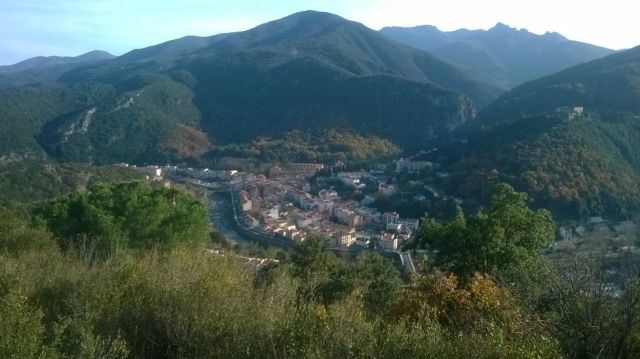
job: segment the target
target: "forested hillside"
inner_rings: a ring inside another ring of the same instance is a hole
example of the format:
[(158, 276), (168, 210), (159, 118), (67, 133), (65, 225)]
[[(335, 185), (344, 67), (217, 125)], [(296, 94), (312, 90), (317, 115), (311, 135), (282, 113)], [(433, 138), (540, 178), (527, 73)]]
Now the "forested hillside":
[(381, 161), (389, 160), (400, 153), (400, 149), (389, 141), (373, 136), (366, 137), (355, 133), (330, 130), (323, 133), (321, 132), (311, 133), (299, 131), (294, 131), (287, 133), (281, 138), (275, 138), (261, 137), (246, 144), (233, 144), (217, 147), (205, 156), (205, 159), (214, 160), (222, 156), (228, 156), (244, 158), (253, 158), (264, 161), (287, 163), (298, 162), (314, 162), (334, 164), (338, 162), (345, 162), (351, 164), (377, 163)]
[(553, 209), (556, 214), (572, 218), (594, 215), (603, 215), (620, 218), (635, 218), (640, 208), (638, 180), (640, 176), (639, 129), (640, 100), (639, 88), (640, 48), (634, 48), (523, 85), (506, 94), (480, 113), (478, 118), (468, 124), (468, 143), (463, 159), (455, 164), (456, 179), (453, 183), (461, 194), (478, 196), (489, 183), (505, 179), (534, 195), (539, 205)]

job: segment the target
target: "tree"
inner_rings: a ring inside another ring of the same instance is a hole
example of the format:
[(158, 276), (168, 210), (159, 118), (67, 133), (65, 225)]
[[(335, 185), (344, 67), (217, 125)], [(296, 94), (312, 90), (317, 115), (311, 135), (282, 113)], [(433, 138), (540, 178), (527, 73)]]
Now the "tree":
[(304, 300), (309, 301), (315, 299), (319, 299), (328, 304), (341, 297), (345, 293), (350, 291), (351, 286), (348, 279), (348, 272), (345, 264), (338, 259), (325, 245), (323, 239), (318, 237), (311, 237), (302, 242), (296, 243), (291, 254), (291, 271), (293, 276), (301, 279), (301, 286), (299, 289), (299, 296)]
[(209, 228), (207, 212), (203, 203), (184, 192), (174, 189), (154, 188), (146, 182), (138, 181), (128, 181), (112, 185), (98, 184), (91, 187), (88, 193), (73, 193), (60, 199), (52, 201), (37, 211), (63, 248), (83, 248), (91, 253), (105, 254), (110, 253), (119, 248), (133, 248), (142, 249), (156, 247), (165, 249), (173, 247), (178, 243), (204, 244), (209, 240)]
[(360, 280), (364, 282), (361, 286), (364, 286), (363, 299), (365, 307), (368, 313), (380, 313), (384, 314), (390, 311), (402, 296), (401, 280), (397, 271), (389, 260), (374, 252), (360, 259), (355, 265), (355, 270)]
[(631, 358), (640, 356), (640, 283), (638, 279), (638, 266), (625, 257), (616, 258), (616, 270), (612, 271), (610, 265), (605, 265), (603, 259), (595, 260), (582, 259), (571, 264), (550, 268), (542, 273), (541, 279), (536, 283), (527, 283), (529, 287), (538, 287), (537, 295), (520, 296), (531, 312), (536, 311), (542, 314), (548, 331), (557, 338), (563, 350), (569, 357), (588, 358), (593, 357), (610, 358)]
[(534, 211), (528, 207), (528, 195), (517, 192), (508, 184), (497, 184), (494, 190), (488, 212), (481, 211), (467, 218), (459, 207), (453, 220), (446, 223), (441, 223), (431, 218), (424, 218), (417, 238), (422, 245), (426, 245), (438, 251), (435, 261), (435, 265), (459, 275), (462, 279), (468, 278), (477, 272), (483, 274), (501, 272), (526, 263), (532, 258), (540, 255), (540, 248), (552, 242), (555, 231), (554, 222), (549, 212), (545, 210)]
[[(488, 275), (475, 274), (462, 283), (454, 273), (427, 273), (414, 276), (402, 299), (394, 312), (396, 318), (409, 318), (417, 326), (437, 326), (450, 333), (448, 339), (458, 352), (454, 357), (558, 358), (557, 343), (543, 329), (535, 312), (523, 310), (509, 290), (501, 286)], [(468, 353), (466, 346), (470, 346)]]

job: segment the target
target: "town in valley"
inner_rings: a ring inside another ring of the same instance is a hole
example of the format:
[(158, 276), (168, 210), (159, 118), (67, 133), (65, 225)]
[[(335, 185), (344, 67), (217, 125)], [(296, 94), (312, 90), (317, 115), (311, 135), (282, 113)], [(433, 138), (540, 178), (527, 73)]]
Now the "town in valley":
[[(310, 237), (320, 237), (331, 250), (352, 252), (373, 251), (399, 254), (404, 268), (414, 270), (408, 246), (419, 229), (420, 219), (424, 216), (444, 217), (465, 204), (465, 199), (445, 193), (443, 188), (450, 174), (439, 164), (426, 159), (425, 154), (438, 150), (434, 148), (407, 158), (400, 158), (384, 163), (377, 163), (367, 170), (345, 170), (344, 164), (330, 166), (320, 163), (265, 164), (261, 168), (252, 170), (214, 169), (170, 165), (164, 166), (151, 165), (134, 167), (145, 175), (147, 179), (170, 187), (172, 183), (185, 183), (201, 189), (208, 195), (211, 212), (220, 214), (212, 194), (222, 194), (231, 200), (234, 236), (245, 238), (245, 243), (256, 242), (266, 246), (287, 248)], [(556, 241), (546, 251), (550, 258), (561, 260), (582, 254), (606, 252), (613, 256), (620, 253), (636, 254), (637, 250), (634, 244), (640, 233), (640, 228), (631, 221), (613, 222), (594, 215), (579, 221), (559, 222)], [(403, 215), (403, 208), (393, 208), (396, 203), (405, 203), (404, 208), (411, 208), (413, 216)], [(225, 235), (229, 228), (220, 228)]]

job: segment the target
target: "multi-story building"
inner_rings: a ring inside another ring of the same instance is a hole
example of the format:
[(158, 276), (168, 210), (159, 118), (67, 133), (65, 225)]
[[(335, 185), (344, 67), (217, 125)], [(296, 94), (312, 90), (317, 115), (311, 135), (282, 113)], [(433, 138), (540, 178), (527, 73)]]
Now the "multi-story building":
[(406, 218), (398, 218), (395, 223), (400, 224), (401, 224), (403, 228), (409, 229), (413, 231), (417, 230), (419, 226), (419, 221), (418, 219)]
[(385, 229), (389, 224), (394, 223), (400, 218), (399, 214), (395, 212), (386, 212), (382, 214), (382, 219)]
[(333, 236), (336, 240), (338, 246), (341, 247), (348, 247), (354, 244), (356, 240), (355, 234), (355, 230), (353, 229), (348, 229), (346, 230), (334, 232)]
[(336, 192), (337, 191), (324, 189), (319, 191), (319, 198), (322, 200), (334, 200), (338, 199), (338, 193)]
[(330, 217), (334, 215), (334, 202), (330, 200), (324, 200), (320, 203), (319, 208), (319, 210), (323, 213), (325, 213)]
[(334, 209), (334, 216), (337, 222), (347, 225), (351, 227), (356, 227), (362, 224), (362, 216), (350, 209), (342, 207), (338, 207)]
[(398, 241), (395, 234), (390, 233), (386, 233), (381, 236), (381, 237), (378, 242), (378, 247), (383, 250), (396, 250), (398, 246)]

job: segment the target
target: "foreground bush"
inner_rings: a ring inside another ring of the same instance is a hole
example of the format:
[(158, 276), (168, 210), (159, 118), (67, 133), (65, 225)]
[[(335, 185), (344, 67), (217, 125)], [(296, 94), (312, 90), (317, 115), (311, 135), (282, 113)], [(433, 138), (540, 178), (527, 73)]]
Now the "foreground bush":
[(91, 187), (87, 193), (76, 192), (42, 206), (39, 211), (39, 218), (43, 220), (63, 249), (73, 248), (82, 250), (86, 255), (108, 256), (118, 250), (127, 248), (140, 249), (160, 248), (167, 249), (187, 243), (198, 245), (205, 245), (209, 238), (209, 227), (207, 211), (203, 203), (186, 193), (175, 189), (155, 188), (143, 181), (129, 181), (111, 185), (97, 184)]
[[(510, 327), (492, 319), (499, 307), (473, 307), (474, 320), (491, 325), (482, 328), (474, 327), (463, 330), (435, 316), (410, 313), (390, 315), (371, 307), (367, 297), (368, 285), (358, 285), (340, 298), (328, 303), (312, 298), (301, 300), (299, 293), (307, 284), (291, 276), (287, 270), (274, 269), (268, 282), (257, 284), (254, 272), (243, 267), (232, 257), (220, 257), (199, 249), (188, 247), (166, 252), (151, 251), (145, 253), (121, 252), (119, 256), (95, 262), (90, 267), (74, 252), (33, 252), (17, 256), (2, 255), (0, 322), (2, 357), (169, 357), (390, 357), (501, 357), (546, 355), (553, 352), (553, 345), (546, 343), (532, 344), (532, 340), (509, 332)], [(451, 306), (451, 297), (437, 302), (430, 298), (422, 303), (437, 311)], [(412, 290), (400, 295), (399, 301), (416, 301)], [(398, 302), (396, 308), (409, 307)]]

